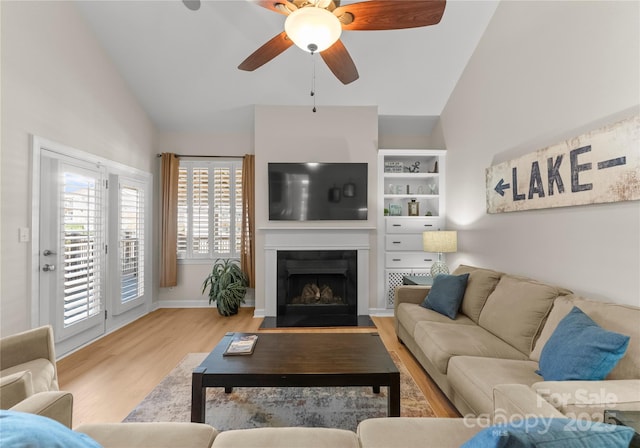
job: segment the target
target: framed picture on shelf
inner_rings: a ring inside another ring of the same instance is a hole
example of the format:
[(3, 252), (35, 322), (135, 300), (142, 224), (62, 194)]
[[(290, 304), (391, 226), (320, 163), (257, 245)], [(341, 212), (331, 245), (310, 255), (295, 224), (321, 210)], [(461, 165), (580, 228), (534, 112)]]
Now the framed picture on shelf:
[(390, 204), (389, 207), (389, 215), (392, 216), (401, 216), (402, 214), (402, 206), (399, 204)]
[(404, 166), (402, 162), (396, 161), (385, 161), (384, 164), (384, 172), (387, 173), (402, 173), (403, 171)]

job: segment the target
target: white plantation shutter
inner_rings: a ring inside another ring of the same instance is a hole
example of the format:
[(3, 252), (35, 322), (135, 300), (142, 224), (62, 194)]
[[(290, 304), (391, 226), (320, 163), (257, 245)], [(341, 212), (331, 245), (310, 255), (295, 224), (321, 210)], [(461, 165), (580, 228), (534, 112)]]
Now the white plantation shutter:
[(206, 256), (209, 252), (209, 171), (207, 168), (193, 167), (191, 175), (191, 211), (192, 221), (191, 225), (192, 245), (192, 255)]
[(213, 204), (214, 209), (212, 218), (213, 220), (213, 231), (214, 251), (221, 254), (226, 253), (231, 253), (230, 239), (232, 230), (231, 213), (231, 177), (230, 175), (231, 167), (225, 166), (213, 168), (214, 177), (213, 190), (214, 199)]
[(242, 197), (243, 197), (242, 172), (242, 166), (235, 166), (235, 237), (235, 252), (240, 255), (241, 251), (242, 229), (243, 210)]
[(179, 167), (178, 186), (178, 208), (177, 231), (177, 252), (178, 258), (186, 258), (187, 252), (188, 222), (188, 169), (185, 167)]
[(241, 211), (241, 174), (242, 170), (241, 161), (211, 161), (180, 160), (178, 195), (178, 240), (177, 245), (178, 257), (182, 259), (193, 259), (238, 258), (240, 253)]
[(124, 181), (120, 185), (120, 208), (119, 241), (120, 287), (121, 291), (120, 302), (125, 303), (136, 299), (144, 295), (144, 256), (145, 204), (144, 189), (142, 185)]
[(103, 205), (102, 178), (63, 170), (62, 174), (61, 203), (61, 221), (60, 246), (63, 250), (63, 268), (62, 277), (63, 299), (63, 327), (67, 328), (84, 321), (101, 312), (101, 295), (104, 246), (104, 228), (102, 216)]

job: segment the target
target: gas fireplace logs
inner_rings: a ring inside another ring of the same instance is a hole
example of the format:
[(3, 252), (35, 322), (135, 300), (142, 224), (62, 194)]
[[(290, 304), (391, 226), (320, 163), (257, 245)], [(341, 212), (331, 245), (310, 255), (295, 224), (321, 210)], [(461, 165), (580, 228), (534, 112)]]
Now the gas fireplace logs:
[(303, 288), (301, 295), (293, 298), (291, 302), (293, 304), (340, 304), (344, 303), (342, 298), (338, 296), (334, 296), (332, 289), (328, 285), (323, 285), (320, 287), (316, 284), (306, 284)]

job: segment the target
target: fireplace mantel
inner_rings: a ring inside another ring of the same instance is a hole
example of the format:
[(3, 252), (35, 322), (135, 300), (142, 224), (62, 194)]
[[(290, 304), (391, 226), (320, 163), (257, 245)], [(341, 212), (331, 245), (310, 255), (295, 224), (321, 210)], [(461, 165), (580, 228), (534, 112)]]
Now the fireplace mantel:
[(275, 317), (277, 313), (277, 250), (357, 250), (357, 285), (358, 296), (357, 309), (358, 315), (369, 315), (369, 259), (371, 231), (376, 229), (372, 227), (297, 227), (264, 227), (258, 229), (264, 236), (265, 270), (265, 315)]
[(348, 232), (353, 231), (372, 231), (377, 229), (371, 226), (351, 226), (347, 227), (343, 226), (293, 226), (287, 226), (259, 227), (258, 230), (262, 232), (293, 231), (328, 231), (326, 230), (335, 231), (344, 231)]

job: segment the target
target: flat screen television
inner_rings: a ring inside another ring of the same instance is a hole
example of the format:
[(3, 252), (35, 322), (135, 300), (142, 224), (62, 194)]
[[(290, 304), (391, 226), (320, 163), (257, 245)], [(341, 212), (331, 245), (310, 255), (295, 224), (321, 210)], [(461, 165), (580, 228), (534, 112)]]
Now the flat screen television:
[(269, 220), (278, 221), (352, 220), (367, 220), (368, 208), (367, 201), (368, 163), (268, 163), (269, 204)]

